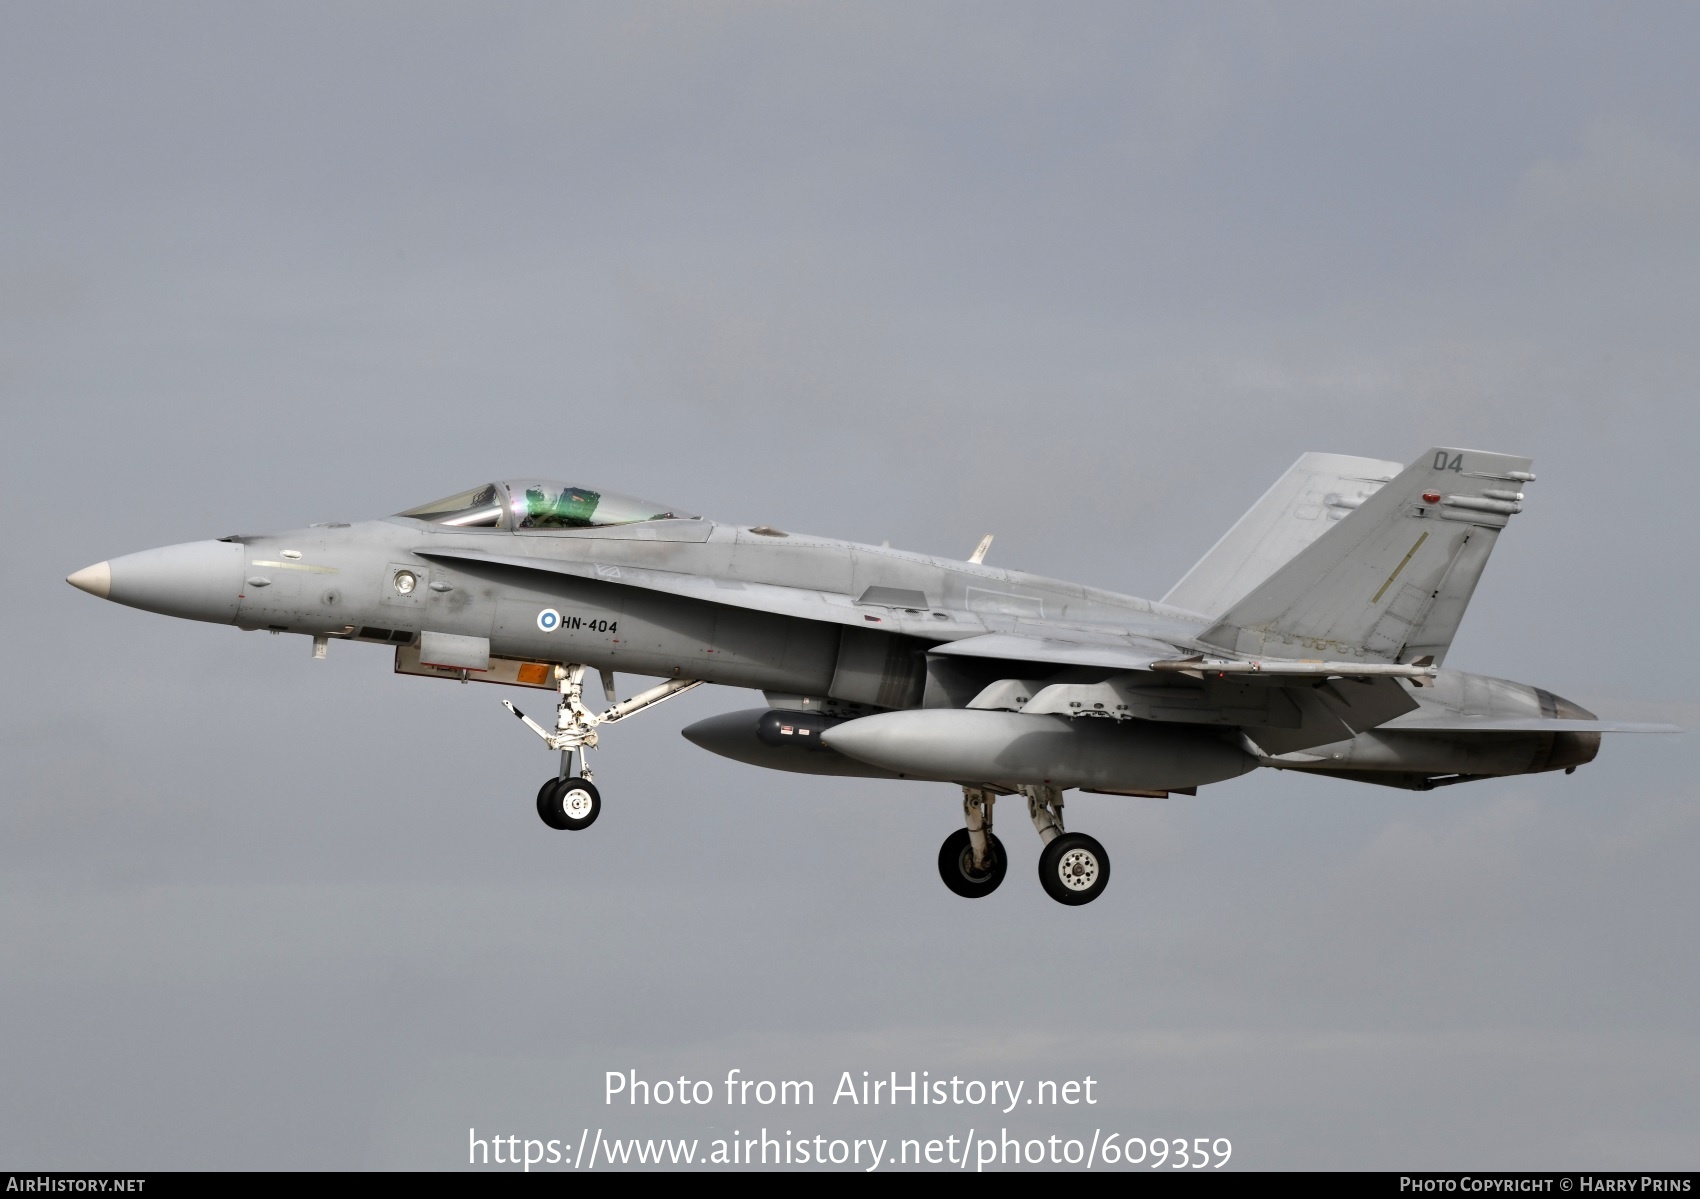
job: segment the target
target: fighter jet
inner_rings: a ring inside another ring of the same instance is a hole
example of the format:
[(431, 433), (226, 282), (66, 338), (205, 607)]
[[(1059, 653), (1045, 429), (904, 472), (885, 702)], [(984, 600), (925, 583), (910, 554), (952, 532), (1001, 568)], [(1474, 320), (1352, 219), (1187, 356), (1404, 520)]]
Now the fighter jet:
[[(602, 809), (589, 756), (610, 727), (702, 683), (762, 691), (767, 706), (713, 717), (682, 730), (697, 746), (750, 765), (808, 774), (928, 781), (961, 787), (963, 821), (939, 849), (939, 875), (955, 895), (983, 898), (1003, 882), (1009, 857), (993, 828), (996, 801), (1019, 796), (1041, 840), (1041, 887), (1060, 904), (1085, 905), (1105, 892), (1111, 859), (1096, 838), (1064, 827), (1065, 792), (1153, 798), (1185, 793), (1264, 767), (1416, 790), (1508, 775), (1574, 769), (1596, 757), (1602, 733), (1676, 729), (1608, 722), (1547, 689), (1446, 668), (1448, 650), (1500, 532), (1523, 510), (1530, 459), (1437, 446), (1410, 463), (1308, 453), (1158, 602), (988, 565), (989, 535), (962, 561), (759, 526), (728, 525), (626, 495), (548, 480), (494, 481), (387, 518), (193, 542), (130, 554), (74, 572), (66, 581), (92, 595), (165, 615), (310, 637), (316, 659), (336, 640), (391, 646), (396, 674), (550, 690), (557, 708), (548, 728), (501, 700), (560, 760), (536, 794), (536, 812), (551, 830), (586, 830)], [(617, 672), (662, 680), (623, 701), (616, 697)], [(599, 673), (606, 704), (587, 702), (587, 672)]]

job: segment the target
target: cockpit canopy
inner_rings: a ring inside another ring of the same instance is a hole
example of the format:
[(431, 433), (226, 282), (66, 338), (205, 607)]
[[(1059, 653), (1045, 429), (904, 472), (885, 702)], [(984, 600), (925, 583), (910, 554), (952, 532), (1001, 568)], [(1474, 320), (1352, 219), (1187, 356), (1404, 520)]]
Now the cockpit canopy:
[(692, 514), (639, 498), (546, 480), (518, 480), (501, 483), (491, 483), (401, 512), (401, 516), (457, 528), (517, 529), (575, 529), (625, 525), (664, 519), (701, 519)]
[(471, 528), (503, 527), (504, 504), (496, 484), (488, 484), (404, 511), (397, 515), (449, 526)]

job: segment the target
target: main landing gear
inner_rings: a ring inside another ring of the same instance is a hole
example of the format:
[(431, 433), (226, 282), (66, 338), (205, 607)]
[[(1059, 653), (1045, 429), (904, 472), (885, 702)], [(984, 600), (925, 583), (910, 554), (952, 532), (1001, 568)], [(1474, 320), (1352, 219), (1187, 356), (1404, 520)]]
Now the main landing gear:
[[(541, 737), (549, 748), (561, 751), (560, 773), (542, 783), (535, 802), (540, 819), (553, 830), (576, 831), (589, 827), (600, 814), (601, 800), (588, 759), (588, 751), (598, 745), (598, 727), (617, 722), (700, 685), (700, 680), (673, 679), (623, 702), (614, 701), (611, 672), (602, 672), (604, 688), (611, 706), (600, 714), (591, 711), (583, 702), (584, 664), (570, 664), (554, 668), (559, 694), (556, 729), (552, 734), (506, 700), (501, 701), (508, 710)], [(575, 755), (580, 770), (574, 772)]]
[[(1047, 786), (1020, 787), (1028, 802), (1029, 814), (1044, 844), (1038, 865), (1041, 885), (1055, 901), (1074, 907), (1088, 903), (1101, 895), (1109, 879), (1110, 859), (1100, 843), (1086, 834), (1065, 832), (1062, 819), (1063, 797), (1060, 789)], [(947, 837), (939, 853), (939, 872), (946, 886), (956, 894), (972, 899), (988, 895), (999, 886), (1008, 867), (1001, 841), (991, 832), (996, 793), (988, 789), (964, 786), (965, 827)]]
[(992, 819), (995, 793), (977, 788), (963, 787), (965, 826), (947, 837), (940, 850), (938, 863), (941, 877), (948, 889), (963, 897), (978, 898), (990, 894), (1001, 884), (1007, 870), (1007, 859), (1001, 841), (992, 833)]

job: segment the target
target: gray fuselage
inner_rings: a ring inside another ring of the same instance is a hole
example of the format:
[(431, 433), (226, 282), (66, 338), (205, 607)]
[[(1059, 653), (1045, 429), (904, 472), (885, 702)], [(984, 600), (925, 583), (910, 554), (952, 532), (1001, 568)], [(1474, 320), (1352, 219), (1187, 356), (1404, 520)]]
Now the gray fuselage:
[[(245, 628), (410, 647), (426, 632), (487, 640), (493, 657), (757, 689), (775, 706), (856, 716), (922, 708), (965, 708), (1000, 683), (1031, 693), (1024, 682), (1096, 684), (1126, 672), (1114, 667), (938, 654), (950, 642), (999, 634), (1026, 640), (1065, 636), (1115, 652), (1151, 639), (1184, 650), (1205, 648), (1206, 617), (1141, 599), (1016, 571), (831, 539), (687, 518), (588, 528), (466, 529), (400, 516), (164, 547), (101, 563), (102, 580), (77, 584), (130, 606)], [(1589, 733), (1450, 733), (1398, 727), (1436, 712), (1486, 717), (1589, 715), (1578, 707), (1533, 687), (1444, 670), (1433, 686), (1412, 692), (1416, 712), (1345, 740), (1246, 758), (1246, 762), (1421, 787), (1438, 776), (1480, 777), (1570, 766), (1593, 758), (1599, 737)], [(709, 747), (758, 764), (813, 773), (841, 773), (829, 755), (771, 752), (754, 737), (757, 713), (746, 736)], [(1198, 783), (1225, 776), (1207, 739), (1242, 746), (1235, 729), (1156, 724), (1151, 733), (1199, 743)], [(1199, 691), (1190, 679), (1146, 677), (1178, 697)]]

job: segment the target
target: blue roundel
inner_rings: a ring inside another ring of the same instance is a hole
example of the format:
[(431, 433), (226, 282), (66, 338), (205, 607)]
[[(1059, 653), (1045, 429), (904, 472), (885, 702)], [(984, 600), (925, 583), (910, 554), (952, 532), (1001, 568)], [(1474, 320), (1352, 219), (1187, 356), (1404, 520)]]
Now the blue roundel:
[(558, 612), (551, 608), (542, 610), (538, 615), (536, 623), (539, 629), (546, 633), (553, 632), (560, 626), (561, 618)]

